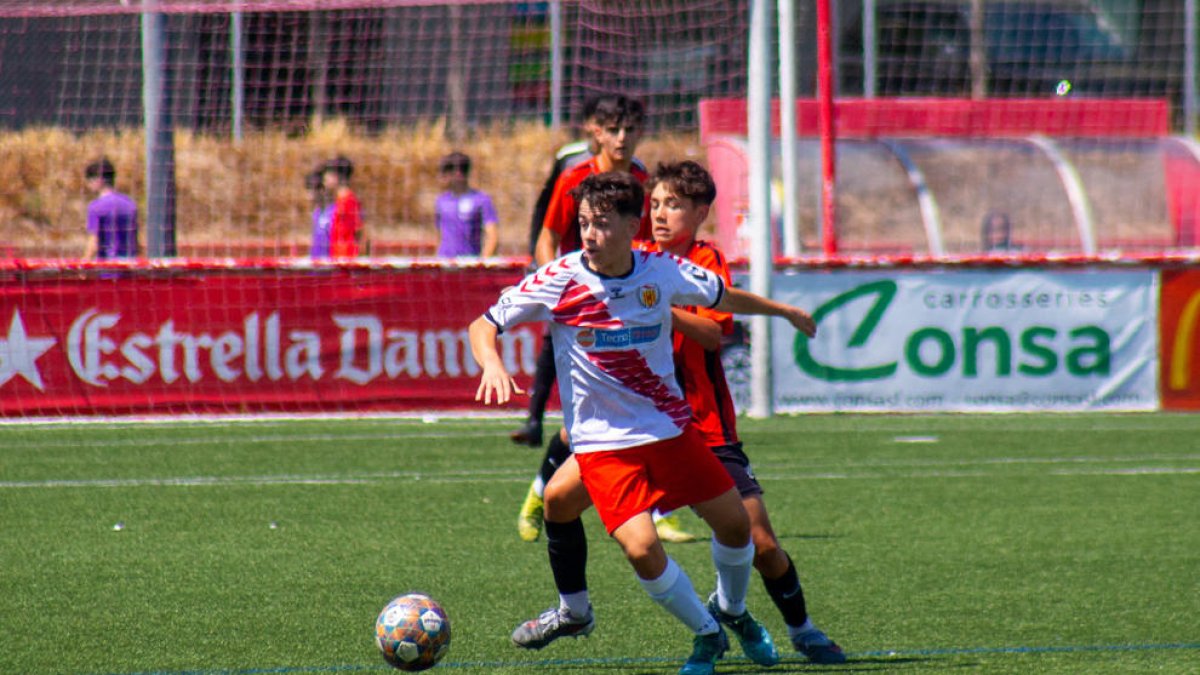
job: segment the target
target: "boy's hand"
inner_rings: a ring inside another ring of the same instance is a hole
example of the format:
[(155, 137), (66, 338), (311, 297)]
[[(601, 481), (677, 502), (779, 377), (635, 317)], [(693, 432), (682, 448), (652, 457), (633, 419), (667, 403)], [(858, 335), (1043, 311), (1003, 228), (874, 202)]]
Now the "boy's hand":
[(514, 379), (509, 375), (502, 365), (484, 368), (475, 400), (490, 406), (494, 393), (496, 404), (501, 405), (507, 403), (511, 398), (513, 394), (522, 394), (526, 393), (516, 384)]
[(815, 322), (807, 312), (797, 307), (790, 307), (785, 317), (795, 328), (810, 338), (816, 336), (816, 326)]

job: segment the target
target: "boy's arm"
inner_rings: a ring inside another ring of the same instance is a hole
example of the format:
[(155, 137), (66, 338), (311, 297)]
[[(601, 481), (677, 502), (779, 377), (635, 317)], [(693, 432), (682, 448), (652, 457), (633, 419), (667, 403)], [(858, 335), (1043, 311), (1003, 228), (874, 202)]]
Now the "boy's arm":
[(496, 340), (499, 331), (495, 325), (485, 317), (481, 316), (469, 326), (469, 339), (473, 355), (482, 370), (481, 381), (475, 399), (490, 406), (494, 393), (496, 404), (506, 404), (514, 394), (524, 394), (505, 367), (496, 346)]
[(560, 234), (548, 228), (543, 227), (537, 243), (534, 258), (538, 267), (542, 266), (556, 258), (561, 240)]
[(563, 160), (556, 160), (550, 173), (538, 197), (531, 217), (529, 251), (531, 256), (535, 255), (542, 228), (558, 178), (562, 172)]
[(483, 230), (483, 238), (481, 248), (481, 255), (484, 257), (491, 257), (496, 255), (498, 248), (498, 226), (496, 222), (485, 223)]
[(696, 341), (707, 351), (717, 351), (721, 346), (722, 331), (720, 324), (710, 319), (677, 307), (672, 307), (672, 313), (673, 319), (672, 324), (674, 329), (686, 337)]
[(726, 287), (720, 301), (715, 308), (729, 313), (774, 316), (778, 316), (787, 320), (798, 330), (810, 338), (816, 335), (816, 325), (811, 316), (802, 309), (766, 298), (732, 287)]
[(576, 216), (576, 205), (568, 193), (569, 190), (566, 179), (569, 173), (561, 175), (556, 182), (553, 195), (550, 201), (534, 253), (534, 259), (538, 268), (558, 258), (563, 234), (571, 227)]

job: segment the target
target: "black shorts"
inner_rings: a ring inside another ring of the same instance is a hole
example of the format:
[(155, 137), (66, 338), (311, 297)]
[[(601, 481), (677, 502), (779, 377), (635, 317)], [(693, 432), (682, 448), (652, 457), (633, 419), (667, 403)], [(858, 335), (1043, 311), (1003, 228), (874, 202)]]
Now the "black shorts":
[(754, 475), (747, 456), (743, 451), (741, 442), (717, 446), (710, 446), (710, 450), (717, 456), (733, 480), (739, 493), (743, 498), (754, 495), (761, 495), (764, 491)]

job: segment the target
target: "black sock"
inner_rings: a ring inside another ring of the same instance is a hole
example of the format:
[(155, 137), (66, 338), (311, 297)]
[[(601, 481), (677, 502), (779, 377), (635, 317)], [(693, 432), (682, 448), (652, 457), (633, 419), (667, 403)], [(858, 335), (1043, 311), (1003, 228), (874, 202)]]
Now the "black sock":
[(544, 525), (550, 564), (558, 592), (564, 595), (587, 590), (586, 574), (587, 556), (587, 542), (581, 518), (577, 518), (567, 523), (558, 523), (546, 521)]
[(548, 483), (556, 470), (560, 466), (570, 457), (571, 451), (569, 445), (563, 442), (557, 430), (552, 435), (548, 444), (539, 470), (539, 474), (544, 483)]
[(763, 577), (764, 586), (783, 616), (787, 625), (797, 627), (803, 625), (808, 618), (803, 590), (800, 583), (796, 569), (789, 555), (788, 557), (788, 567), (784, 574), (776, 579), (767, 579)]
[(548, 332), (543, 338), (543, 347), (538, 356), (534, 378), (530, 391), (529, 420), (541, 426), (547, 404), (556, 375), (556, 366), (554, 360), (552, 343)]

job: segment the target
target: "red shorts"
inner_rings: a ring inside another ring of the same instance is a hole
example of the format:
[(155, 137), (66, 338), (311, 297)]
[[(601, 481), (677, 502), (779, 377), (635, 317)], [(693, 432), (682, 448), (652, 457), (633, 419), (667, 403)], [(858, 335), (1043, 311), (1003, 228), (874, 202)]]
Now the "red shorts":
[(669, 511), (713, 499), (734, 487), (733, 480), (698, 432), (689, 425), (681, 435), (671, 439), (625, 449), (575, 454), (582, 480), (609, 534), (633, 517), (656, 507), (662, 511)]

